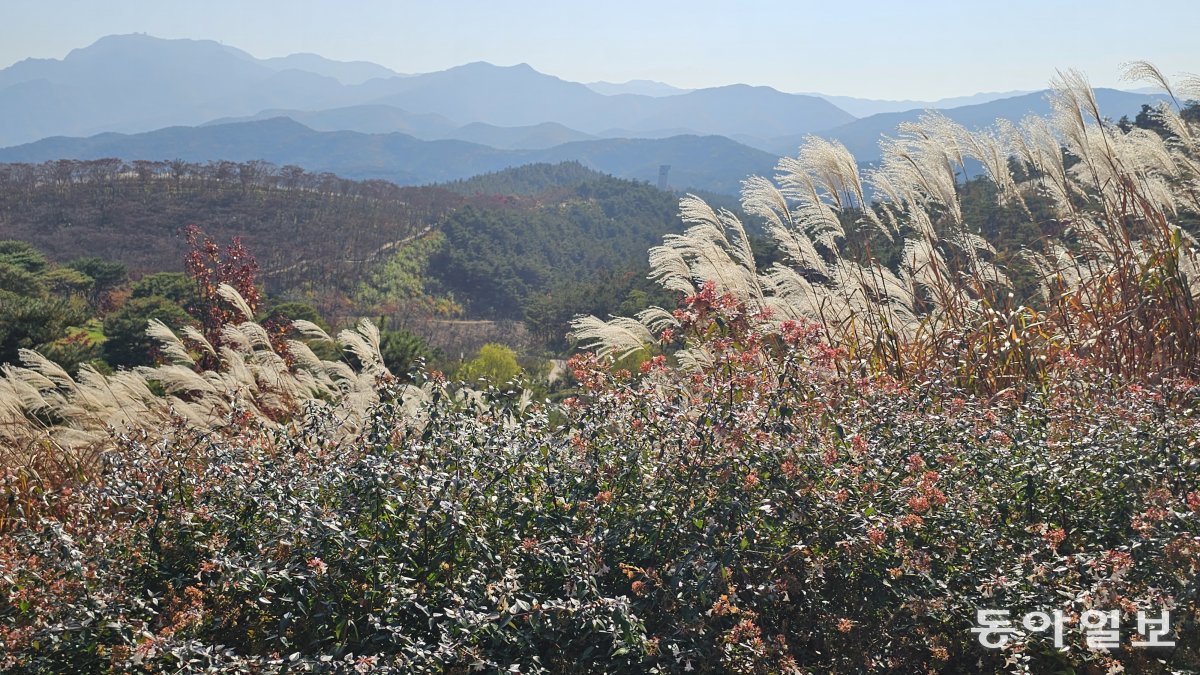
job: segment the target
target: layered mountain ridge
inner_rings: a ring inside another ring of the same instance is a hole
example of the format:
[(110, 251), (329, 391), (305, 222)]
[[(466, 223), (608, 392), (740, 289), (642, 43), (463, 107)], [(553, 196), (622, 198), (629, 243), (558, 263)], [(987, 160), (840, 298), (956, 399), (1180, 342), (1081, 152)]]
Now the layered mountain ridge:
[[(661, 165), (671, 165), (670, 186), (734, 192), (744, 171), (769, 172), (776, 156), (793, 153), (806, 135), (815, 134), (843, 141), (864, 163), (878, 157), (878, 139), (932, 107), (970, 128), (988, 126), (998, 117), (1014, 119), (1050, 111), (1044, 92), (975, 95), (936, 102), (892, 101), (781, 92), (769, 87), (738, 84), (691, 90), (651, 81), (577, 83), (539, 72), (527, 64), (501, 66), (479, 61), (432, 73), (404, 75), (370, 62), (337, 62), (311, 53), (262, 60), (236, 48), (206, 40), (166, 40), (138, 34), (106, 37), (61, 59), (27, 59), (0, 71), (0, 161), (43, 161), (60, 158), (92, 159), (100, 153), (127, 159), (263, 160), (358, 177), (383, 177), (407, 184), (466, 177), (474, 170), (493, 171), (518, 162), (571, 160), (627, 178), (655, 181)], [(1102, 106), (1113, 118), (1134, 114), (1160, 97), (1152, 93), (1098, 90)]]

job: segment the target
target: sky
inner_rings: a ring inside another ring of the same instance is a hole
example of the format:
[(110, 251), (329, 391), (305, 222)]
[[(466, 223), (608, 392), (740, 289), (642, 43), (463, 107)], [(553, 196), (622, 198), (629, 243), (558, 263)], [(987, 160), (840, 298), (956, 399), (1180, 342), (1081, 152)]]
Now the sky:
[(562, 0), (422, 0), (338, 0), (0, 0), (0, 68), (28, 57), (57, 58), (110, 34), (145, 33), (161, 38), (213, 39), (263, 58), (307, 51), (338, 60), (370, 60), (402, 73), (430, 72), (478, 60), (506, 66), (525, 62), (542, 72), (578, 82), (652, 79), (687, 88), (740, 83), (771, 86), (782, 91), (892, 99), (932, 100), (975, 93), (1043, 89), (1058, 69), (1080, 68), (1095, 86), (1135, 86), (1120, 81), (1120, 63), (1136, 59), (1151, 61), (1167, 74), (1200, 73), (1200, 2), (1168, 0), (1061, 2), (1053, 0), (862, 0), (822, 1), (608, 0), (601, 2)]

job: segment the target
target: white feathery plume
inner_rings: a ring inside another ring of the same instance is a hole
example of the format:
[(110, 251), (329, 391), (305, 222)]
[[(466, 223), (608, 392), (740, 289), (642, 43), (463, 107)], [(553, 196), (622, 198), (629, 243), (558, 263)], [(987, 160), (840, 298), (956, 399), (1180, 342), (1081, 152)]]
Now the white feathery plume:
[(1008, 164), (1012, 151), (1006, 141), (1006, 136), (1003, 132), (997, 133), (992, 130), (972, 132), (959, 126), (962, 145), (966, 147), (967, 155), (980, 162), (985, 172), (997, 189), (998, 204), (1004, 205), (1013, 200), (1021, 199)]
[(922, 196), (913, 200), (923, 205), (930, 200), (946, 208), (954, 223), (962, 224), (962, 215), (957, 193), (956, 168), (964, 168), (965, 164), (958, 140), (960, 126), (939, 113), (924, 113), (916, 123), (903, 123), (899, 124), (900, 138), (881, 143), (884, 169), (889, 167), (904, 179), (899, 184), (920, 192)]
[(835, 316), (846, 320), (852, 315), (861, 315), (867, 313), (871, 309), (862, 280), (864, 276), (862, 267), (853, 261), (845, 260), (838, 260), (831, 268), (831, 288), (842, 302), (832, 307), (836, 312)]
[[(1187, 161), (1192, 159), (1188, 153), (1194, 153), (1200, 149), (1200, 137), (1197, 136), (1196, 129), (1181, 116), (1178, 111), (1164, 104), (1161, 104), (1151, 113), (1162, 122), (1172, 136), (1171, 143), (1177, 147), (1176, 161)], [(1191, 174), (1196, 175), (1194, 169)]]
[(1064, 71), (1058, 71), (1056, 78), (1052, 79), (1051, 88), (1056, 94), (1060, 94), (1075, 107), (1075, 112), (1080, 118), (1079, 125), (1088, 126), (1083, 120), (1084, 115), (1088, 116), (1095, 124), (1100, 125), (1104, 124), (1105, 120), (1100, 110), (1095, 94), (1087, 78), (1082, 72), (1075, 69), (1068, 69)]
[(1200, 100), (1200, 77), (1194, 74), (1186, 73), (1177, 81), (1175, 89), (1181, 94), (1183, 98), (1190, 100)]
[(768, 280), (764, 278), (764, 289), (771, 292), (764, 298), (764, 308), (770, 310), (772, 318), (768, 323), (778, 328), (784, 320), (794, 320), (802, 318), (809, 318), (809, 315), (799, 312), (791, 300), (780, 295), (776, 290), (772, 288)]
[(1061, 145), (1053, 128), (1047, 119), (1037, 116), (1026, 116), (1018, 127), (1002, 121), (1001, 128), (1011, 130), (1008, 134), (1010, 146), (1016, 149), (1019, 157), (1040, 176), (1042, 186), (1050, 196), (1060, 214), (1069, 214), (1074, 212), (1074, 206), (1071, 200), (1072, 186), (1064, 161)]
[(315, 323), (301, 319), (292, 320), (292, 325), (299, 333), (307, 338), (323, 340), (332, 343), (337, 342)]
[(234, 348), (243, 353), (249, 353), (252, 349), (252, 345), (248, 336), (238, 329), (237, 325), (233, 324), (227, 324), (222, 326), (220, 331), (221, 339), (225, 346)]
[(249, 357), (248, 362), (254, 370), (256, 378), (260, 385), (260, 390), (265, 393), (270, 392), (285, 401), (302, 399), (304, 395), (302, 390), (297, 384), (284, 359), (272, 350), (258, 350)]
[(680, 325), (679, 322), (672, 313), (660, 307), (652, 306), (637, 313), (636, 317), (641, 324), (646, 327), (653, 334), (661, 333), (662, 330), (669, 328), (676, 328)]
[(996, 250), (992, 244), (984, 237), (975, 233), (960, 230), (953, 233), (947, 237), (950, 241), (961, 249), (968, 252), (975, 252), (982, 251), (992, 254), (996, 254)]
[(253, 320), (254, 314), (252, 310), (243, 297), (235, 288), (228, 284), (223, 283), (218, 286), (217, 293), (224, 299), (232, 304), (242, 315), (244, 320), (249, 321)]
[(351, 367), (344, 362), (338, 361), (323, 361), (324, 369), (331, 382), (333, 382), (340, 392), (348, 389), (350, 383), (356, 381), (357, 375)]
[(654, 338), (647, 327), (640, 321), (626, 317), (615, 317), (607, 321), (591, 316), (580, 316), (572, 320), (569, 337), (582, 343), (583, 348), (595, 350), (600, 357), (612, 357), (619, 359), (646, 348), (647, 344), (653, 344)]
[[(761, 289), (757, 288), (752, 266), (753, 258), (748, 239), (739, 221), (727, 211), (716, 212), (705, 202), (694, 195), (686, 195), (680, 202), (680, 216), (684, 222), (693, 224), (681, 235), (666, 235), (664, 245), (676, 248), (689, 266), (692, 279), (699, 281), (714, 281), (720, 293), (730, 293), (741, 300), (750, 301), (761, 297)], [(734, 233), (734, 242), (730, 242), (725, 230)]]
[(372, 376), (387, 372), (380, 354), (379, 342), (380, 338), (378, 330), (369, 320), (361, 319), (355, 330), (345, 329), (338, 334), (338, 341), (345, 350), (354, 354), (362, 365), (365, 372), (369, 372)]
[(834, 207), (823, 198), (821, 190), (802, 158), (790, 158), (784, 157), (777, 164), (779, 191), (794, 204), (792, 208), (792, 219), (800, 224), (805, 234), (814, 242), (832, 251), (837, 251), (837, 242), (845, 237), (845, 233)]
[(906, 239), (902, 255), (902, 268), (915, 284), (930, 289), (940, 289), (944, 284), (942, 277), (947, 269), (946, 262), (941, 253), (934, 248), (928, 239), (923, 237), (916, 237)]
[(1019, 252), (1018, 257), (1032, 267), (1038, 281), (1038, 297), (1045, 302), (1053, 299), (1053, 290), (1049, 282), (1055, 274), (1055, 268), (1047, 256), (1039, 252), (1026, 248)]
[(761, 290), (754, 281), (757, 275), (756, 263), (750, 241), (742, 223), (736, 216), (727, 210), (723, 209), (719, 213), (723, 227), (733, 233), (730, 249), (732, 259), (739, 265), (744, 277), (748, 278), (747, 286), (753, 291), (756, 299), (761, 299)]
[(1177, 196), (1166, 179), (1160, 176), (1151, 175), (1143, 177), (1142, 194), (1146, 199), (1156, 210), (1165, 214), (1168, 213), (1172, 216), (1177, 216), (1180, 204), (1177, 203)]
[(865, 272), (863, 285), (874, 297), (893, 301), (911, 312), (915, 301), (915, 291), (912, 287), (911, 282), (902, 279), (887, 268), (874, 261)]
[(1200, 294), (1200, 244), (1195, 237), (1179, 226), (1171, 225), (1171, 236), (1179, 239), (1180, 244), (1178, 254), (1178, 266), (1188, 283), (1190, 290), (1194, 297)]
[(61, 448), (86, 448), (101, 442), (104, 438), (104, 434), (99, 434), (93, 431), (69, 427), (57, 426), (50, 431), (54, 444)]
[(742, 206), (747, 213), (764, 218), (767, 234), (772, 237), (780, 248), (791, 260), (805, 268), (824, 272), (825, 263), (811, 240), (794, 218), (786, 197), (770, 180), (757, 176), (753, 176), (743, 181), (742, 198)]
[(205, 352), (215, 357), (217, 352), (201, 331), (190, 325), (185, 325), (179, 330), (183, 337), (194, 343)]
[(678, 247), (667, 245), (661, 245), (649, 248), (649, 263), (651, 271), (647, 278), (657, 281), (665, 289), (689, 295), (695, 294), (696, 290), (691, 278), (691, 270)]
[(198, 393), (218, 393), (213, 384), (191, 369), (181, 365), (166, 364), (155, 367), (139, 367), (134, 371), (142, 375), (145, 380), (158, 382), (167, 393), (174, 394), (195, 392)]
[(1139, 81), (1161, 87), (1172, 99), (1176, 98), (1173, 90), (1168, 80), (1157, 67), (1148, 61), (1136, 60), (1121, 64), (1122, 78), (1128, 81)]
[(144, 334), (157, 341), (160, 353), (175, 363), (194, 366), (195, 362), (184, 344), (176, 334), (159, 319), (151, 319)]
[(222, 363), (224, 367), (220, 373), (212, 373), (213, 376), (219, 378), (224, 388), (231, 390), (245, 389), (251, 391), (257, 390), (257, 381), (252, 372), (247, 365), (242, 353), (224, 345), (220, 350)]
[(41, 376), (50, 382), (56, 387), (67, 389), (75, 389), (76, 384), (73, 378), (57, 364), (35, 351), (27, 349), (18, 349), (18, 356), (27, 369)]
[(363, 318), (358, 323), (356, 327), (357, 332), (362, 335), (375, 353), (377, 357), (380, 352), (380, 341), (381, 337), (378, 328), (370, 320)]
[(675, 357), (682, 369), (686, 371), (695, 372), (704, 370), (713, 367), (715, 360), (712, 354), (702, 346), (692, 347), (693, 348), (681, 349), (675, 353)]
[(53, 388), (53, 383), (39, 375), (36, 377), (45, 382), (48, 386), (40, 388), (23, 375), (22, 371), (26, 370), (4, 365), (4, 379), (0, 381), (5, 383), (7, 389), (6, 398), (6, 404), (19, 411), (23, 418), (25, 411), (36, 414), (52, 409), (52, 403), (42, 395), (44, 390)]
[(0, 371), (4, 372), (6, 379), (18, 380), (25, 384), (32, 387), (37, 391), (53, 390), (56, 386), (54, 382), (33, 370), (6, 364), (0, 365)]
[(323, 374), (323, 365), (321, 360), (312, 350), (307, 344), (299, 340), (287, 340), (288, 352), (291, 353), (298, 367), (314, 374), (319, 373)]
[(319, 397), (325, 394), (331, 394), (333, 390), (318, 380), (312, 371), (306, 370), (299, 370), (293, 374), (295, 382), (297, 388), (307, 393), (304, 399), (310, 401)]
[(824, 189), (839, 210), (850, 208), (860, 208), (866, 211), (867, 203), (857, 163), (854, 157), (840, 141), (825, 139), (813, 136), (807, 136), (799, 152), (799, 158), (818, 182), (822, 184)]
[(826, 297), (828, 293), (824, 287), (813, 284), (794, 268), (785, 265), (775, 264), (766, 270), (762, 276), (764, 286), (769, 289), (776, 302), (771, 305), (777, 312), (783, 309), (786, 316), (793, 319), (803, 317), (818, 318), (822, 298)]
[(95, 390), (105, 389), (111, 391), (113, 396), (123, 408), (132, 405), (141, 410), (148, 410), (150, 406), (156, 404), (158, 399), (146, 384), (146, 380), (133, 371), (119, 371), (107, 376), (97, 371), (89, 364), (82, 364), (78, 370), (77, 377), (80, 387)]
[(741, 202), (743, 210), (750, 214), (763, 218), (766, 222), (769, 229), (789, 230), (797, 226), (791, 218), (790, 207), (787, 200), (772, 181), (761, 176), (753, 175), (742, 181)]
[(677, 250), (681, 258), (687, 262), (692, 279), (705, 281), (710, 280), (714, 282), (721, 293), (731, 293), (740, 298), (747, 298), (751, 295), (743, 272), (720, 242), (726, 242), (723, 234), (706, 225), (700, 225), (690, 228), (682, 235), (669, 234), (665, 236), (663, 245)]
[(264, 350), (268, 352), (272, 350), (272, 346), (269, 335), (263, 327), (254, 321), (245, 321), (236, 325), (235, 329), (243, 335), (251, 350)]
[(983, 282), (992, 287), (1003, 288), (1012, 288), (1012, 284), (1011, 280), (1001, 268), (992, 262), (976, 256), (971, 258), (970, 263), (970, 273), (976, 279)]

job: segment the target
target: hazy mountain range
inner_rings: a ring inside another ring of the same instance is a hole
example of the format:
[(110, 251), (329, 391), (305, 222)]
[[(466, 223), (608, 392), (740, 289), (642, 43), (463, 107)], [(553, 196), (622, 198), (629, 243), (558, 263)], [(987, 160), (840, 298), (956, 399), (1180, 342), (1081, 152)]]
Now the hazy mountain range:
[[(264, 60), (213, 41), (164, 40), (143, 35), (109, 36), (59, 59), (27, 59), (0, 71), (0, 148), (0, 161), (36, 161), (109, 155), (130, 159), (261, 159), (361, 177), (384, 177), (410, 184), (460, 177), (529, 161), (572, 159), (623, 177), (653, 181), (661, 164), (672, 164), (671, 185), (731, 191), (748, 171), (769, 172), (775, 156), (793, 153), (805, 135), (815, 133), (843, 141), (863, 162), (877, 158), (879, 136), (893, 132), (900, 121), (917, 119), (923, 109), (935, 108), (968, 126), (988, 126), (998, 117), (1016, 118), (1049, 111), (1043, 92), (988, 93), (930, 102), (882, 100), (792, 93), (741, 84), (691, 90), (651, 81), (576, 83), (541, 73), (524, 64), (505, 67), (479, 62), (431, 73), (406, 75), (369, 62), (336, 62), (311, 53)], [(1100, 105), (1113, 118), (1136, 113), (1155, 94), (1099, 89)]]
[(55, 159), (142, 158), (176, 158), (190, 162), (263, 160), (279, 165), (294, 164), (315, 172), (328, 171), (347, 178), (388, 180), (403, 185), (460, 179), (515, 166), (540, 162), (553, 163), (576, 160), (588, 167), (620, 177), (648, 180), (656, 178), (661, 164), (671, 164), (670, 185), (733, 194), (747, 175), (771, 173), (778, 157), (720, 136), (678, 135), (663, 139), (602, 139), (566, 143), (540, 150), (505, 150), (460, 140), (423, 141), (402, 133), (369, 134), (352, 131), (316, 131), (284, 116), (265, 120), (193, 127), (172, 127), (133, 135), (106, 133), (86, 138), (54, 137), (19, 146), (0, 149), (0, 162), (36, 163)]

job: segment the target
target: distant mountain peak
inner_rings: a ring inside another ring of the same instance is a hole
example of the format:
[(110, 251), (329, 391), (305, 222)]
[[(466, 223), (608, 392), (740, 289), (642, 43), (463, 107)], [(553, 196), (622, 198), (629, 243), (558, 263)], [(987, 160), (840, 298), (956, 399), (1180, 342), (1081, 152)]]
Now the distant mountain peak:
[[(483, 60), (470, 62), (459, 66), (452, 67), (440, 72), (448, 73), (453, 72), (477, 72), (481, 73), (498, 72), (521, 73), (529, 73), (547, 77), (553, 77), (537, 70), (527, 63), (523, 62), (511, 65), (499, 65)], [(437, 73), (429, 73), (426, 75), (432, 75)]]
[(604, 95), (613, 95), (630, 94), (657, 97), (672, 96), (688, 93), (694, 90), (679, 88), (663, 82), (645, 79), (634, 79), (619, 83), (602, 81), (590, 82), (585, 85), (592, 90)]
[(90, 54), (108, 53), (132, 48), (143, 49), (147, 48), (178, 47), (206, 50), (219, 50), (247, 60), (255, 60), (253, 56), (242, 50), (213, 40), (184, 38), (161, 38), (144, 33), (111, 34), (100, 38), (88, 46), (71, 50), (63, 60), (82, 58)]
[[(742, 83), (731, 83), (733, 84), (720, 85), (695, 91), (743, 92), (759, 92), (784, 93), (773, 87), (766, 85), (753, 85)], [(790, 94), (796, 96), (806, 96), (803, 94)]]
[(376, 63), (358, 60), (354, 61), (341, 61), (327, 58), (313, 53), (303, 52), (281, 57), (275, 57), (261, 60), (260, 63), (272, 68), (301, 70), (335, 79), (345, 85), (357, 85), (370, 80), (380, 78), (402, 77), (403, 75)]
[(448, 68), (444, 72), (456, 71), (479, 70), (502, 70), (515, 68), (517, 66), (505, 66), (494, 64), (490, 62), (482, 60), (478, 60), (465, 63), (461, 65)]

